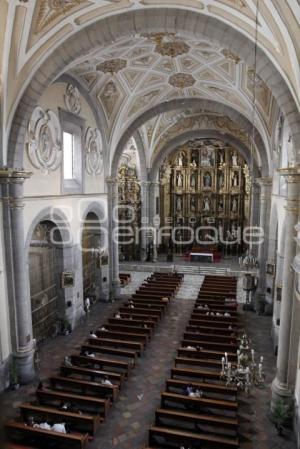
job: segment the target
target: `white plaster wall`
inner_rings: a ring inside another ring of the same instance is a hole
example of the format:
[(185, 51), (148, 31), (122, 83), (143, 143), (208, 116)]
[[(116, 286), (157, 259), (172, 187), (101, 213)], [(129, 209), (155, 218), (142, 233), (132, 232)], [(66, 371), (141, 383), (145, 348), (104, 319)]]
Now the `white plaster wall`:
[[(24, 169), (33, 173), (33, 177), (26, 181), (24, 188), (25, 194), (29, 196), (34, 195), (61, 195), (61, 185), (62, 167), (60, 166), (57, 170), (53, 171), (48, 174), (43, 174), (40, 170), (35, 168), (31, 163), (28, 157), (26, 148), (24, 148)], [(59, 119), (59, 108), (66, 110), (64, 99), (67, 84), (63, 82), (58, 82), (49, 86), (39, 100), (38, 106), (42, 107), (45, 111), (49, 109), (53, 111)], [(84, 193), (100, 193), (104, 192), (104, 186), (105, 174), (103, 170), (99, 176), (92, 176), (87, 173), (85, 169), (85, 165), (84, 148), (82, 148), (83, 154), (83, 179)], [(85, 120), (85, 124), (84, 135), (87, 127), (98, 128), (93, 112), (82, 95), (80, 96), (81, 106), (81, 110), (79, 116)]]

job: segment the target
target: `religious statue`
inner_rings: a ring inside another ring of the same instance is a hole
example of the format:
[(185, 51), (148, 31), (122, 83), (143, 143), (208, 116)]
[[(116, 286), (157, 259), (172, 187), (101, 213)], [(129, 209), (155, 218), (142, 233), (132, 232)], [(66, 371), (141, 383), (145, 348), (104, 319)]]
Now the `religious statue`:
[(232, 164), (233, 166), (237, 166), (238, 164), (238, 159), (237, 154), (235, 151), (232, 155)]
[(208, 172), (206, 172), (203, 178), (203, 181), (204, 187), (208, 188), (212, 186), (212, 178), (210, 173)]
[(181, 197), (177, 197), (176, 206), (176, 210), (179, 212), (183, 211), (182, 210), (182, 201)]
[(224, 163), (224, 155), (223, 151), (219, 153), (219, 161), (220, 165)]
[(197, 166), (197, 164), (194, 158), (193, 159), (190, 165), (191, 167), (196, 168)]
[(215, 149), (211, 144), (209, 147), (205, 147), (201, 152), (201, 165), (206, 166), (213, 166), (215, 163)]
[(210, 211), (210, 206), (208, 197), (205, 197), (204, 202), (204, 211)]
[(234, 213), (236, 213), (238, 208), (238, 203), (236, 198), (234, 197), (232, 200), (231, 211)]
[(225, 188), (224, 187), (224, 175), (222, 171), (219, 175), (218, 180), (218, 185), (219, 189)]
[(197, 187), (196, 186), (196, 177), (194, 173), (191, 174), (190, 182), (190, 186), (193, 188)]
[(234, 172), (234, 173), (232, 177), (232, 187), (238, 187), (239, 183), (239, 177), (238, 172)]
[(180, 172), (177, 176), (177, 185), (178, 187), (182, 187), (183, 185), (183, 176)]
[(178, 166), (183, 166), (183, 154), (181, 153), (179, 153), (177, 161), (178, 162)]
[(190, 210), (193, 212), (197, 211), (196, 210), (196, 205), (195, 198), (193, 197), (191, 197), (190, 204)]
[(221, 198), (220, 197), (218, 205), (218, 209), (219, 211), (223, 211), (224, 207), (223, 199)]

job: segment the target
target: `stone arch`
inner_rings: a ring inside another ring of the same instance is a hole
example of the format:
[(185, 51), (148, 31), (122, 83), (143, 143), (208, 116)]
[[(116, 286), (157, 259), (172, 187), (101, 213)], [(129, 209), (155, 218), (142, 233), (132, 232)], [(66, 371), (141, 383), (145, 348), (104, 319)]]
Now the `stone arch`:
[[(61, 211), (53, 211), (49, 208), (40, 212), (34, 219), (27, 234), (26, 245), (26, 255), (28, 270), (28, 292), (30, 292), (30, 303), (32, 319), (32, 333), (38, 341), (45, 338), (56, 336), (61, 330), (61, 323), (66, 319), (69, 303), (66, 291), (63, 287), (62, 282), (62, 273), (70, 268), (67, 261), (71, 254), (73, 256), (73, 248), (69, 246), (70, 234), (66, 218)], [(39, 234), (34, 234), (38, 226), (41, 226)], [(50, 230), (51, 232), (49, 240), (47, 235)], [(46, 326), (42, 325), (47, 317)], [(38, 239), (41, 234), (42, 240)], [(35, 236), (35, 241), (31, 238)]]
[(138, 130), (134, 133), (134, 138), (137, 145), (138, 155), (139, 155), (140, 169), (140, 174), (139, 172), (140, 177), (140, 181), (146, 181), (147, 179), (147, 162), (145, 148), (143, 141), (140, 134)]
[(72, 242), (70, 238), (71, 236), (71, 230), (69, 225), (67, 216), (58, 208), (49, 207), (42, 210), (35, 216), (30, 225), (27, 234), (25, 241), (25, 254), (28, 255), (28, 252), (32, 235), (34, 230), (38, 224), (42, 221), (49, 221), (54, 223), (57, 227), (60, 232), (62, 239), (62, 246), (65, 248), (72, 246)]
[[(194, 131), (189, 131), (178, 136), (172, 140), (167, 143), (156, 157), (153, 162), (151, 169), (149, 173), (149, 179), (151, 182), (155, 182), (159, 168), (165, 158), (177, 150), (179, 146), (185, 143), (189, 140), (204, 138), (205, 140), (210, 138), (223, 140), (227, 142), (233, 146), (238, 152), (240, 152), (250, 166), (250, 158), (249, 151), (245, 145), (232, 136), (225, 134), (212, 130), (196, 130)], [(259, 169), (256, 162), (254, 164), (254, 177), (259, 177)]]
[[(203, 13), (183, 9), (166, 7), (164, 8), (149, 8), (136, 10), (102, 19), (86, 27), (67, 39), (46, 58), (39, 63), (39, 67), (28, 85), (24, 88), (20, 102), (14, 105), (9, 121), (10, 132), (8, 146), (10, 150), (7, 160), (10, 167), (21, 168), (23, 162), (24, 140), (27, 124), (33, 109), (40, 95), (50, 83), (64, 72), (65, 67), (80, 55), (88, 52), (97, 46), (103, 46), (121, 36), (130, 35), (135, 35), (139, 33), (165, 31), (174, 32), (195, 37), (204, 35), (213, 42), (221, 43), (222, 47), (227, 47), (250, 66), (254, 64), (254, 43), (241, 32), (213, 17), (208, 17)], [(285, 78), (262, 49), (258, 48), (257, 73), (270, 89), (286, 117), (291, 129), (297, 157), (300, 147), (300, 123), (299, 112), (293, 96)]]
[[(187, 108), (195, 106), (206, 112), (216, 112), (219, 114), (223, 114), (239, 125), (243, 129), (251, 135), (252, 131), (252, 125), (249, 120), (237, 111), (230, 107), (211, 100), (206, 100), (194, 98), (189, 99), (177, 99), (162, 103), (151, 108), (143, 113), (137, 118), (132, 123), (123, 134), (119, 140), (114, 154), (111, 166), (111, 173), (113, 176), (116, 172), (119, 158), (127, 141), (136, 130), (147, 121), (158, 114), (180, 108)], [(264, 176), (268, 176), (271, 171), (271, 157), (267, 148), (259, 132), (255, 129), (254, 141), (257, 148), (261, 149), (261, 169)]]

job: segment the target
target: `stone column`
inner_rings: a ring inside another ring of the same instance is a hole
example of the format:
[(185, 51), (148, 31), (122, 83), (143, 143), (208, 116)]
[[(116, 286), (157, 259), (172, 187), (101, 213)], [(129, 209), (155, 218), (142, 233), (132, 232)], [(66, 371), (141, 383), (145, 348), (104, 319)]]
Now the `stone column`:
[(296, 225), (298, 220), (299, 208), (299, 195), (300, 167), (293, 167), (285, 169), (278, 170), (282, 176), (286, 176), (287, 182), (287, 199), (286, 203), (285, 238), (284, 255), (282, 296), (281, 305), (279, 337), (277, 365), (277, 373), (272, 385), (272, 405), (277, 398), (284, 399), (290, 397), (291, 391), (288, 379), (288, 368), (290, 352), (290, 344), (292, 317), (294, 290), (294, 272), (291, 267), (294, 260), (296, 248), (296, 243), (295, 239), (296, 235)]
[(0, 171), (0, 181), (4, 186), (4, 192), (7, 210), (4, 221), (6, 254), (9, 255), (6, 262), (10, 265), (11, 273), (9, 289), (10, 305), (13, 308), (14, 320), (11, 324), (11, 333), (16, 335), (12, 338), (13, 344), (13, 354), (16, 364), (19, 382), (23, 384), (29, 383), (35, 378), (34, 365), (34, 354), (35, 350), (32, 332), (32, 322), (31, 305), (28, 268), (26, 264), (25, 247), (23, 201), (23, 187), (24, 181), (30, 177), (31, 173), (9, 169)]
[(118, 205), (118, 185), (117, 178), (106, 178), (108, 197), (108, 241), (109, 263), (109, 271), (110, 293), (110, 299), (118, 299), (120, 292), (119, 265), (119, 247), (117, 239), (118, 217), (117, 207)]
[(140, 245), (141, 261), (144, 262), (147, 260), (148, 251), (147, 238), (147, 229), (149, 225), (149, 189), (150, 183), (147, 181), (143, 181), (140, 183), (141, 187), (141, 228), (142, 228), (140, 236)]
[(271, 193), (272, 191), (272, 179), (273, 178), (269, 177), (255, 179), (260, 187), (260, 204), (259, 223), (259, 227), (263, 228), (264, 234), (264, 240), (258, 247), (259, 276), (258, 280), (257, 293), (258, 297), (265, 296), (266, 284), (266, 265), (268, 257), (269, 230), (270, 220)]
[(154, 233), (155, 233), (154, 237), (153, 248), (153, 262), (157, 262), (157, 248), (158, 244), (157, 239), (158, 236), (157, 229), (159, 225), (156, 221), (156, 219), (160, 217), (159, 216), (156, 212), (156, 198), (159, 197), (159, 187), (161, 185), (157, 182), (153, 182), (150, 184), (149, 193), (149, 208), (150, 224), (153, 229), (155, 229)]

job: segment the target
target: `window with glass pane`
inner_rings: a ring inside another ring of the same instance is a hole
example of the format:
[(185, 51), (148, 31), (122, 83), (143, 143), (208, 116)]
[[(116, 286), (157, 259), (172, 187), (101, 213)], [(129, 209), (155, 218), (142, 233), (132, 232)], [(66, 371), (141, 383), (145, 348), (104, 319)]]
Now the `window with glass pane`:
[(63, 149), (64, 153), (63, 157), (64, 161), (63, 160), (64, 179), (68, 180), (73, 179), (74, 179), (74, 135), (71, 133), (63, 131)]

